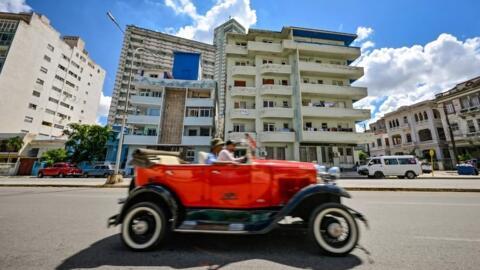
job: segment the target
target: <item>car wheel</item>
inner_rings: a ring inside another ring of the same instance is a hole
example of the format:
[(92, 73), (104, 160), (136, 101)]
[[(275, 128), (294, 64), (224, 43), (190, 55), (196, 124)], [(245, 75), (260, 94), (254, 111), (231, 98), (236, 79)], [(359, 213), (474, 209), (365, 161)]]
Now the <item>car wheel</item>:
[(313, 239), (317, 246), (323, 254), (334, 256), (344, 256), (351, 252), (356, 247), (359, 237), (359, 231), (358, 226), (354, 218), (350, 213), (347, 208), (340, 204), (336, 203), (327, 203), (316, 208), (311, 215), (309, 225), (309, 234), (311, 239)]
[(37, 176), (39, 177), (37, 178), (43, 178), (44, 174), (42, 172), (38, 172)]
[(126, 213), (122, 223), (121, 234), (123, 243), (128, 247), (133, 250), (139, 251), (150, 250), (156, 247), (164, 240), (168, 230), (166, 216), (163, 210), (155, 204), (148, 202), (144, 202), (133, 205)]
[(83, 175), (84, 178), (88, 178), (89, 177), (88, 173), (85, 172)]
[(416, 177), (415, 173), (411, 171), (407, 171), (405, 175), (408, 179), (414, 179)]
[(59, 173), (58, 176), (60, 178), (64, 178), (65, 177), (63, 173)]
[(378, 171), (374, 173), (374, 178), (379, 179), (384, 178), (384, 174), (382, 172)]

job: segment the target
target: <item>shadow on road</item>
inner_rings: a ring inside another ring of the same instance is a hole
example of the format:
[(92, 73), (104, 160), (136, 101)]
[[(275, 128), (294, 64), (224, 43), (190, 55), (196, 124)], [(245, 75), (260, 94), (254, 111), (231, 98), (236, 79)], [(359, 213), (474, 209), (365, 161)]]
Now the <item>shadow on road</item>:
[(230, 264), (251, 260), (264, 260), (257, 263), (261, 265), (269, 264), (270, 268), (276, 264), (289, 267), (316, 269), (349, 269), (361, 264), (361, 259), (354, 255), (338, 258), (322, 256), (314, 252), (314, 248), (308, 242), (304, 231), (290, 230), (281, 230), (265, 235), (251, 235), (247, 236), (192, 234), (174, 234), (162, 248), (151, 252), (134, 252), (127, 249), (121, 242), (119, 235), (112, 235), (97, 242), (68, 258), (55, 269), (61, 270), (66, 269), (89, 268), (104, 266), (119, 266), (132, 267), (137, 266), (150, 267), (154, 266), (158, 267), (163, 266), (178, 269), (204, 266), (210, 269), (219, 269)]

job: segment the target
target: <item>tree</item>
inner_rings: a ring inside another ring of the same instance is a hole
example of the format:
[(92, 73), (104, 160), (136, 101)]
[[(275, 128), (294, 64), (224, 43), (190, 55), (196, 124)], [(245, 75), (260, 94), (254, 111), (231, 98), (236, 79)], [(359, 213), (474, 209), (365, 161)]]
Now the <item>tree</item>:
[(104, 127), (97, 125), (91, 125), (72, 123), (68, 125), (68, 129), (63, 132), (68, 138), (66, 145), (71, 161), (76, 163), (84, 161), (95, 162), (95, 161), (104, 160), (106, 153), (106, 144), (112, 133), (108, 127)]
[(365, 161), (368, 157), (367, 153), (366, 153), (362, 150), (360, 150), (359, 153), (359, 158), (361, 161)]
[(6, 146), (9, 152), (8, 154), (8, 158), (7, 163), (10, 163), (10, 152), (18, 152), (22, 147), (24, 143), (22, 138), (18, 136), (14, 136), (16, 137), (9, 138), (6, 143)]
[(48, 166), (50, 166), (54, 163), (66, 161), (68, 155), (66, 150), (62, 148), (57, 148), (59, 149), (52, 149), (47, 151), (43, 153), (40, 160), (46, 162)]

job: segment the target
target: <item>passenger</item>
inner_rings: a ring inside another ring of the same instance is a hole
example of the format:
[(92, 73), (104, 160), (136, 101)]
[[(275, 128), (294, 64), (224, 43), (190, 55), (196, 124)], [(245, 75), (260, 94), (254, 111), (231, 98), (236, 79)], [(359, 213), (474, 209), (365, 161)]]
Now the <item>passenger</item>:
[(217, 158), (224, 145), (224, 143), (222, 139), (218, 138), (215, 138), (211, 140), (211, 153), (208, 154), (206, 159), (205, 162), (207, 164), (213, 164), (217, 162)]
[(219, 154), (218, 155), (217, 161), (222, 162), (228, 162), (236, 164), (240, 163), (245, 161), (245, 157), (235, 158), (234, 155), (237, 143), (231, 140), (226, 141), (226, 145), (225, 149), (221, 150)]

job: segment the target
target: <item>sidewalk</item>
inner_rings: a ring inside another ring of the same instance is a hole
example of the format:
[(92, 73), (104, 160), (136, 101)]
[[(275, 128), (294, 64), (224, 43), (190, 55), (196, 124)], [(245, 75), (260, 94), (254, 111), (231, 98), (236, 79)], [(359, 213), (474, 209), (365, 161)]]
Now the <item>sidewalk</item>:
[[(424, 174), (420, 175), (417, 179), (479, 179), (480, 181), (480, 175), (475, 176), (473, 175), (459, 175), (458, 176), (457, 171), (435, 171), (432, 176), (432, 173), (428, 174)], [(354, 171), (350, 171), (346, 172), (342, 172), (341, 175), (341, 179), (369, 179), (365, 176), (361, 175)]]
[[(379, 179), (368, 179), (364, 177), (362, 178), (339, 179), (336, 184), (348, 190), (357, 191), (413, 191), (436, 192), (480, 192), (480, 177), (461, 178), (449, 179), (440, 179), (428, 177), (413, 179), (399, 179), (395, 178)], [(0, 187), (60, 187), (83, 188), (127, 188), (131, 180), (130, 178), (126, 178), (122, 183), (114, 185), (105, 185), (105, 178), (40, 178), (0, 177)]]

